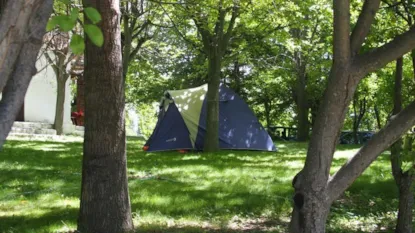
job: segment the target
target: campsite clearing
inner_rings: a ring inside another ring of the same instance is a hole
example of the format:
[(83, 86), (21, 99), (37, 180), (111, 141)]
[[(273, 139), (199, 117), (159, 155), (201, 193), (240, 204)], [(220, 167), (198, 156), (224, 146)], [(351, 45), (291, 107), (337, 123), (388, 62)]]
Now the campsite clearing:
[[(177, 152), (153, 153), (141, 152), (144, 141), (128, 138), (128, 168), (130, 193), (134, 222), (138, 232), (284, 232), (289, 220), (292, 194), (291, 179), (303, 166), (306, 144), (300, 143), (278, 143), (278, 152), (223, 151), (217, 154), (186, 153), (182, 154)], [(69, 143), (22, 141), (9, 141), (0, 155), (0, 233), (11, 233), (69, 232), (75, 229), (79, 204), (82, 143), (77, 142)], [(352, 186), (333, 207), (328, 224), (328, 232), (391, 232), (396, 221), (397, 191), (391, 176), (388, 155), (382, 155)], [(355, 146), (340, 146), (335, 158), (336, 169), (357, 150)]]

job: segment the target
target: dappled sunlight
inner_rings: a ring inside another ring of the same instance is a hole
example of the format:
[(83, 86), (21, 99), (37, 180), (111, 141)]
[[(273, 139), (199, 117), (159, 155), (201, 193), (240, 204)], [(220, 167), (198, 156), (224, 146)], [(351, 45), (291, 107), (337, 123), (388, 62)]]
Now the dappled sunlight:
[(352, 149), (348, 150), (337, 150), (334, 155), (334, 159), (348, 159), (355, 155), (356, 153), (359, 149)]
[[(183, 154), (174, 151), (168, 152), (146, 153), (140, 150), (144, 142), (136, 138), (129, 138), (128, 147), (128, 173), (130, 197), (135, 224), (139, 232), (174, 232), (238, 232), (238, 229), (249, 229), (261, 232), (265, 229), (275, 232), (282, 232), (288, 225), (292, 202), (293, 190), (291, 184), (292, 178), (303, 168), (307, 145), (303, 143), (286, 142), (277, 144), (278, 152), (269, 152), (226, 150), (213, 154), (190, 152)], [(0, 170), (4, 176), (0, 176), (0, 228), (21, 233), (62, 232), (75, 229), (78, 210), (81, 179), (81, 161), (82, 143), (24, 142), (13, 141), (7, 143), (0, 155)], [(389, 156), (385, 153), (377, 159), (363, 175), (357, 179), (340, 200), (335, 202), (329, 222), (329, 232), (351, 232), (362, 228), (365, 233), (383, 227), (382, 221), (390, 223), (397, 204), (397, 191), (390, 173)], [(333, 169), (338, 169), (358, 150), (357, 146), (340, 147), (333, 162)], [(347, 226), (348, 220), (352, 223)]]
[(185, 156), (181, 159), (184, 160), (198, 160), (203, 159), (202, 156), (198, 155), (189, 155)]

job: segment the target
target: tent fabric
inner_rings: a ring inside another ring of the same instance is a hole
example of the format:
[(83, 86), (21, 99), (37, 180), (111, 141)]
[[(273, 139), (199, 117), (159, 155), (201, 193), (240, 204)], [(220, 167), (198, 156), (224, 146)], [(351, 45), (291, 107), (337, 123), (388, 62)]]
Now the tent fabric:
[[(202, 150), (206, 133), (207, 103), (206, 98), (207, 88), (207, 84), (198, 87), (184, 90), (166, 91), (166, 97), (162, 99), (160, 106), (159, 119), (153, 133), (146, 143), (147, 151), (174, 150), (187, 149)], [(276, 149), (268, 133), (263, 127), (247, 104), (234, 91), (222, 84), (221, 83), (219, 91), (219, 145), (221, 149), (239, 149), (252, 150), (275, 151)]]
[(171, 103), (165, 113), (163, 118), (161, 118), (156, 126), (154, 131), (152, 135), (148, 141), (151, 141), (149, 148), (154, 151), (170, 150), (174, 150), (178, 148), (183, 149), (193, 149), (193, 147), (189, 137), (189, 132), (177, 108), (174, 103)]
[(196, 140), (197, 133), (199, 129), (200, 114), (207, 90), (207, 84), (206, 84), (199, 87), (182, 90), (168, 91), (168, 92), (179, 110), (188, 129), (190, 133), (190, 139), (193, 146)]

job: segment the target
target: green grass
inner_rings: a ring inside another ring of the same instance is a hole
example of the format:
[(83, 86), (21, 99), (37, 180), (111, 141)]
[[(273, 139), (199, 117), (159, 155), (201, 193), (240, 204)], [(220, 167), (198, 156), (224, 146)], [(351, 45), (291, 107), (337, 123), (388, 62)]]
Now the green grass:
[[(128, 144), (128, 168), (130, 195), (135, 226), (138, 232), (285, 232), (290, 217), (292, 192), (291, 181), (293, 177), (302, 167), (305, 156), (306, 144), (298, 143), (278, 143), (279, 152), (274, 153), (266, 152), (227, 151), (209, 155), (194, 153), (181, 154), (177, 152), (153, 153), (145, 153), (141, 151), (142, 141), (130, 138)], [(81, 172), (81, 163), (82, 143), (70, 143), (21, 141), (8, 141), (0, 153), (0, 233), (11, 233), (67, 232), (75, 229), (79, 203)], [(328, 232), (370, 232), (379, 231), (390, 232), (395, 223), (397, 203), (397, 191), (391, 176), (388, 155), (382, 155), (353, 185), (340, 200), (334, 204), (328, 223)], [(336, 154), (333, 171), (339, 168), (357, 149), (352, 146), (341, 146)]]

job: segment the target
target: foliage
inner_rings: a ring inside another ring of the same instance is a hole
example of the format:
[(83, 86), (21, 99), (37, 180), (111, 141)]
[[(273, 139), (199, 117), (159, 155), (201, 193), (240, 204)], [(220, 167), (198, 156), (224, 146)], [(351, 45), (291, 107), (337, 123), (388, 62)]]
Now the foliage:
[[(81, 8), (76, 4), (72, 4), (71, 0), (65, 0), (60, 2), (64, 4), (64, 6), (58, 2), (56, 4), (58, 9), (66, 9), (62, 11), (64, 12), (57, 11), (49, 20), (46, 27), (47, 31), (51, 31), (58, 27), (61, 31), (66, 32), (72, 32), (70, 47), (74, 54), (83, 54), (85, 48), (84, 39), (82, 35), (78, 34), (79, 33), (75, 28), (80, 27), (84, 29), (86, 34), (91, 41), (97, 46), (102, 47), (104, 40), (103, 34), (101, 30), (97, 25), (101, 20), (101, 16), (99, 12), (94, 8), (90, 7)], [(88, 20), (84, 23), (83, 17), (84, 13)], [(78, 22), (82, 25), (77, 26)]]
[(151, 103), (153, 104), (140, 104), (137, 106), (139, 118), (139, 125), (141, 133), (146, 137), (144, 138), (149, 138), (151, 135), (155, 127), (157, 122), (157, 118), (158, 108), (159, 103), (155, 102)]
[(414, 132), (411, 132), (411, 133), (404, 135), (401, 156), (399, 157), (400, 161), (400, 167), (402, 168), (402, 172), (405, 173), (405, 172), (409, 172), (413, 174), (415, 173), (415, 136)]

